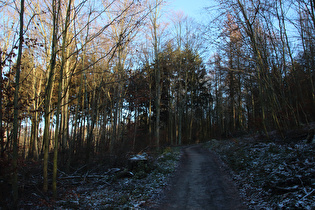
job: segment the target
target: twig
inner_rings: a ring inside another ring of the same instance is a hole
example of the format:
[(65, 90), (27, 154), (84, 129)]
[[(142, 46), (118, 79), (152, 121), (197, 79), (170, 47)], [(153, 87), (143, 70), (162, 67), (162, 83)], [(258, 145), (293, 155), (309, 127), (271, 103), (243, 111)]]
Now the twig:
[(313, 190), (301, 198), (300, 200), (304, 199), (310, 195), (315, 191), (315, 189), (313, 189)]
[(66, 176), (67, 176), (69, 175), (64, 172), (58, 169), (58, 172)]
[(73, 174), (75, 174), (82, 169), (88, 165), (83, 165), (83, 166), (76, 170)]
[(302, 185), (303, 189), (306, 194), (308, 194), (308, 193), (305, 187), (303, 182), (300, 177), (298, 177)]
[(85, 182), (88, 175), (89, 171), (87, 172), (86, 173), (83, 180)]

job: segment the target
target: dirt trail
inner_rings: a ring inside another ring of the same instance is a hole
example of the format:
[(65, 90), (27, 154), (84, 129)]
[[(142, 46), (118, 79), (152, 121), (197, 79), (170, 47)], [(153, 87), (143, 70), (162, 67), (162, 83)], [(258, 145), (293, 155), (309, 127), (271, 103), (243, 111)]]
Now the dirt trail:
[(172, 180), (170, 190), (166, 193), (166, 197), (158, 209), (192, 209), (196, 210), (201, 209), (216, 209), (220, 210), (241, 209), (246, 209), (242, 204), (238, 191), (233, 183), (229, 178), (229, 177), (223, 169), (222, 164), (216, 156), (209, 150), (202, 148), (202, 145), (194, 145), (183, 149), (184, 153), (178, 170), (175, 176)]

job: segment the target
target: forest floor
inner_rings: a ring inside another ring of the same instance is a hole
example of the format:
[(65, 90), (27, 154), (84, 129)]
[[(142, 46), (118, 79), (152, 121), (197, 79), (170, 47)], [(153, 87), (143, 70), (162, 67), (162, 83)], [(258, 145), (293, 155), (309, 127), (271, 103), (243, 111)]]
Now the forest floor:
[(58, 182), (59, 190), (58, 199), (54, 200), (48, 195), (41, 192), (40, 185), (36, 180), (41, 180), (41, 171), (33, 172), (29, 182), (25, 182), (19, 207), (23, 209), (235, 209), (239, 208), (246, 209), (315, 209), (315, 144), (307, 144), (301, 139), (294, 141), (273, 141), (246, 136), (241, 138), (224, 140), (211, 140), (203, 144), (178, 147), (168, 147), (159, 155), (150, 156), (144, 153), (133, 157), (146, 160), (131, 168), (126, 167), (101, 169), (102, 165), (91, 170), (67, 174), (60, 171)]
[(225, 164), (230, 168), (229, 172), (241, 193), (241, 197), (245, 202), (249, 209), (303, 209), (310, 210), (315, 209), (315, 146), (314, 138), (313, 143), (309, 144), (302, 138), (293, 138), (285, 140), (280, 140), (276, 138), (272, 140), (258, 139), (254, 137), (246, 136), (245, 137), (226, 140), (212, 140), (206, 143), (206, 147), (218, 154)]
[(169, 183), (170, 178), (176, 169), (180, 160), (181, 152), (180, 147), (166, 147), (162, 153), (150, 155), (143, 153), (129, 157), (124, 166), (121, 164), (115, 168), (109, 168), (105, 163), (93, 166), (90, 170), (84, 170), (84, 166), (80, 168), (73, 173), (67, 174), (59, 170), (58, 185), (58, 195), (57, 199), (53, 199), (51, 193), (43, 193), (41, 189), (41, 170), (33, 171), (30, 179), (24, 180), (19, 209), (151, 209), (158, 205), (158, 203)]

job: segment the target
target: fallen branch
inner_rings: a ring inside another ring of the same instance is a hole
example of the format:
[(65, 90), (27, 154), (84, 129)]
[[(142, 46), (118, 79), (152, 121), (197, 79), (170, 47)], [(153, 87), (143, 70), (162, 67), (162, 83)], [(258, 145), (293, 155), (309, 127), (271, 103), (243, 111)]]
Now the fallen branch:
[(283, 192), (293, 192), (299, 190), (299, 186), (297, 185), (290, 187), (283, 187), (275, 186), (275, 190), (276, 189)]
[(94, 178), (107, 178), (106, 175), (88, 175), (86, 176), (71, 176), (63, 177), (59, 177), (59, 180), (63, 180), (74, 179), (79, 179)]

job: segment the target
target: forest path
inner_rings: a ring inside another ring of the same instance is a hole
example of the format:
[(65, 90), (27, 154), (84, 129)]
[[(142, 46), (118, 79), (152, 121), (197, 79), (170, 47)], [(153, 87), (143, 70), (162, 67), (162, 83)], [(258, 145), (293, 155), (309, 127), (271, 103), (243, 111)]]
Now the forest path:
[(183, 154), (179, 168), (175, 175), (172, 179), (170, 189), (166, 194), (166, 198), (162, 202), (158, 209), (179, 209), (183, 210), (185, 209), (202, 210), (207, 209), (211, 210), (214, 209), (223, 210), (247, 209), (242, 204), (238, 191), (234, 183), (230, 179), (227, 173), (223, 169), (222, 163), (216, 155), (207, 149), (203, 148), (202, 145), (193, 145), (183, 149)]

